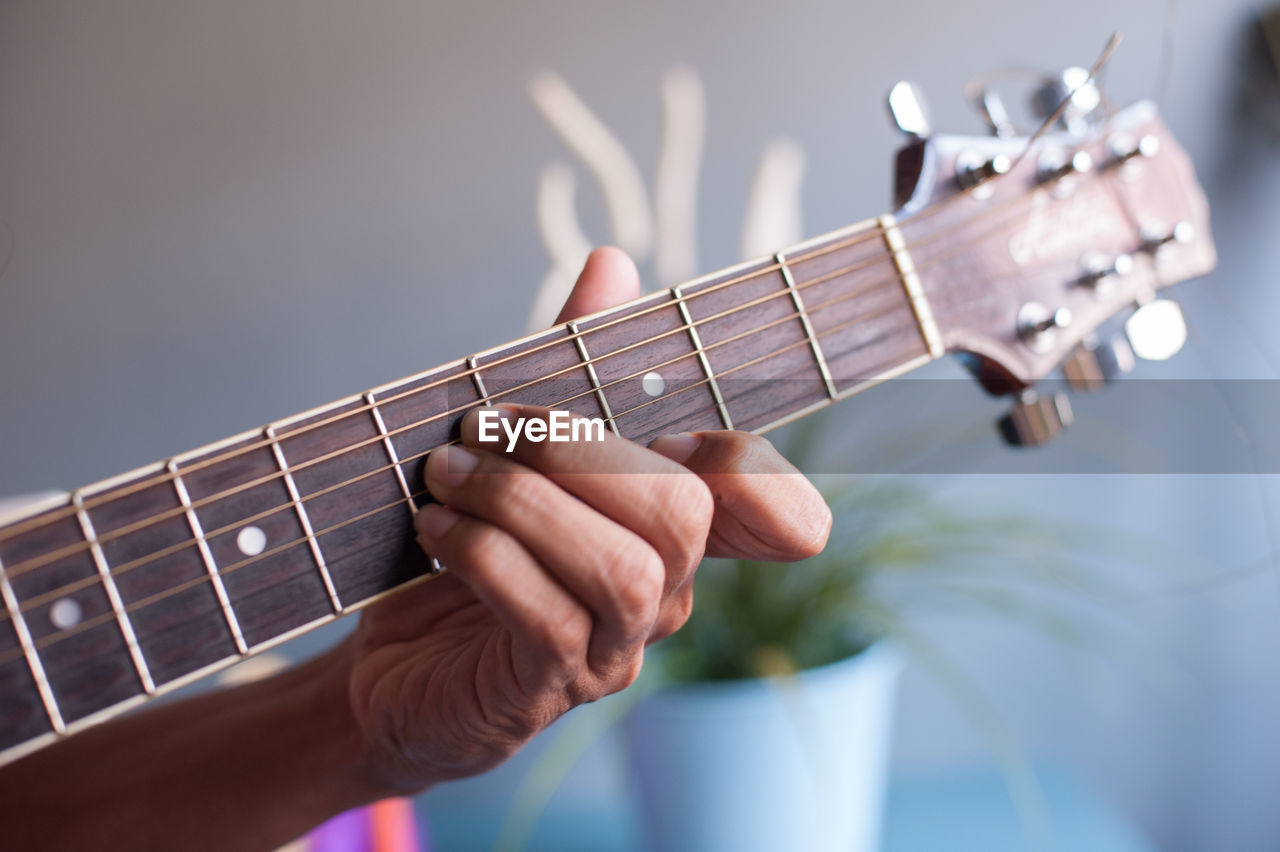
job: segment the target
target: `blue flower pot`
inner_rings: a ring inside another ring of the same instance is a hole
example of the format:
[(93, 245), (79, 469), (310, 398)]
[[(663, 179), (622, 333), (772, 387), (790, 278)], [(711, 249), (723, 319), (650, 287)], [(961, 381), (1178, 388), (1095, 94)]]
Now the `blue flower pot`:
[(880, 644), (852, 658), (786, 678), (700, 683), (664, 690), (641, 701), (630, 716), (627, 731), (631, 763), (651, 848), (660, 852), (727, 850), (735, 851), (804, 849), (808, 852), (875, 852), (878, 846), (900, 660), (891, 650)]

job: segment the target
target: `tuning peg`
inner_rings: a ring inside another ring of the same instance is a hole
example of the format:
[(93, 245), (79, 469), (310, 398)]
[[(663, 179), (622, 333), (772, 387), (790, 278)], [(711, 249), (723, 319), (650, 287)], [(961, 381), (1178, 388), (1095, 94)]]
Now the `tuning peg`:
[(888, 108), (892, 119), (897, 129), (908, 137), (921, 138), (928, 137), (932, 132), (925, 100), (918, 86), (911, 82), (903, 81), (893, 86), (888, 96)]
[(1064, 377), (1071, 389), (1079, 391), (1097, 391), (1120, 375), (1131, 371), (1134, 366), (1134, 354), (1126, 338), (1122, 335), (1117, 334), (1103, 342), (1093, 335), (1088, 336), (1063, 363), (1061, 369)]
[(1008, 173), (1013, 166), (1014, 159), (1006, 153), (999, 153), (987, 159), (975, 151), (970, 150), (962, 153), (956, 160), (956, 176), (961, 187), (968, 189), (977, 186), (985, 181)]
[(1129, 137), (1119, 136), (1110, 140), (1109, 147), (1112, 158), (1109, 164), (1110, 169), (1117, 167), (1136, 159), (1149, 159), (1158, 155), (1161, 147), (1159, 138), (1152, 134), (1145, 134), (1135, 142)]
[(1042, 159), (1038, 165), (1038, 178), (1041, 183), (1050, 183), (1060, 181), (1073, 175), (1089, 173), (1093, 168), (1094, 164), (1092, 156), (1086, 151), (1080, 150), (1068, 157), (1064, 157), (1049, 155)]
[(1079, 283), (1093, 289), (1100, 294), (1104, 294), (1107, 289), (1106, 285), (1111, 278), (1121, 278), (1130, 274), (1135, 266), (1132, 256), (1128, 254), (1121, 254), (1109, 261), (1101, 253), (1089, 253), (1082, 261)]
[(1195, 227), (1189, 222), (1178, 222), (1171, 230), (1157, 225), (1144, 226), (1141, 233), (1143, 250), (1153, 254), (1169, 244), (1189, 244), (1195, 237)]
[(1006, 108), (1003, 100), (995, 90), (989, 87), (984, 87), (981, 91), (975, 103), (993, 135), (1000, 138), (1008, 138), (1016, 135), (1016, 128)]
[(1028, 347), (1037, 352), (1045, 352), (1051, 348), (1055, 339), (1056, 330), (1068, 327), (1074, 319), (1069, 308), (1061, 307), (1052, 311), (1043, 304), (1034, 301), (1025, 303), (1019, 310), (1017, 321), (1017, 335)]
[(1073, 136), (1084, 136), (1088, 131), (1088, 121), (1090, 114), (1100, 106), (1102, 99), (1100, 91), (1092, 79), (1091, 73), (1086, 68), (1072, 67), (1063, 71), (1061, 75), (1048, 80), (1033, 95), (1033, 106), (1043, 118), (1048, 119), (1066, 102), (1059, 119), (1060, 125)]
[(1024, 392), (1014, 404), (1009, 413), (997, 423), (999, 430), (1006, 443), (1015, 446), (1036, 446), (1044, 444), (1061, 433), (1073, 420), (1073, 413), (1067, 397), (1061, 392), (1041, 397), (1031, 390)]
[(1167, 299), (1152, 299), (1139, 307), (1125, 322), (1125, 331), (1134, 354), (1147, 360), (1167, 360), (1181, 349), (1187, 338), (1187, 328), (1183, 314), (1177, 303)]

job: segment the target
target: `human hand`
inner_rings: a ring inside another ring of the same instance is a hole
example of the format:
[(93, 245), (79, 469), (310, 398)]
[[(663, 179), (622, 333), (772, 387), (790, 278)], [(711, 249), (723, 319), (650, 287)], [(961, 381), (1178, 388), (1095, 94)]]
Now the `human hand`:
[[(692, 607), (692, 576), (704, 554), (791, 562), (819, 553), (826, 541), (832, 516), (818, 492), (762, 438), (735, 431), (661, 437), (648, 449), (607, 433), (603, 442), (558, 443), (521, 441), (510, 454), (478, 441), (475, 411), (463, 423), (461, 445), (435, 451), (427, 461), (427, 486), (441, 504), (420, 510), (417, 525), (422, 546), (449, 567), (449, 572), (370, 607), (346, 648), (343, 671), (369, 774), (390, 792), (414, 791), (435, 782), (475, 774), (499, 764), (568, 709), (628, 687), (640, 672), (645, 646), (679, 629)], [(639, 278), (628, 257), (613, 248), (592, 253), (560, 320), (596, 311), (636, 296)]]

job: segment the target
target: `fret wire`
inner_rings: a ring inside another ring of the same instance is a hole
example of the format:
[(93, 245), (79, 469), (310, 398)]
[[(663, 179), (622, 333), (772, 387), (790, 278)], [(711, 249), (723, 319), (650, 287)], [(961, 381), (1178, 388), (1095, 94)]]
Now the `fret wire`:
[[(383, 445), (390, 461), (399, 485), (408, 502), (410, 513), (416, 518), (418, 507), (403, 470), (401, 461), (376, 401), (376, 394), (371, 391), (363, 395), (371, 413), (376, 427), (382, 438)], [(430, 562), (429, 572), (435, 574), (443, 571), (443, 565), (435, 556), (429, 556)], [(352, 483), (349, 481), (338, 483), (330, 487), (335, 490)], [(381, 472), (386, 468), (381, 468), (369, 474)], [(327, 489), (312, 496), (328, 491)]]
[[(807, 340), (796, 341), (719, 373), (720, 378), (745, 368), (800, 347), (809, 345)], [(714, 380), (709, 376), (670, 393), (648, 400), (622, 412), (618, 416), (624, 416), (638, 410)], [(827, 333), (840, 330), (853, 324), (890, 313), (897, 308), (890, 308), (867, 315), (863, 315), (849, 322), (834, 327)], [(880, 342), (887, 334), (870, 340), (865, 345)], [(904, 329), (908, 326), (897, 326), (890, 330), (890, 334)]]
[(824, 381), (829, 398), (834, 399), (837, 395), (837, 391), (819, 340), (815, 333), (801, 296), (795, 282), (790, 268), (785, 259), (783, 252), (779, 252), (774, 255), (787, 288), (791, 295), (797, 313), (807, 336), (812, 345), (812, 349), (821, 375)]
[[(74, 734), (119, 715), (149, 700), (152, 696), (139, 694), (67, 723), (65, 732), (47, 732), (0, 750), (0, 767), (7, 765), (66, 735)], [(155, 696), (167, 695), (226, 669), (242, 661), (238, 655), (231, 654), (192, 671), (157, 685)], [(314, 629), (335, 622), (341, 615), (327, 614), (251, 646), (251, 655), (277, 647)], [(424, 574), (410, 579), (395, 588), (381, 591), (350, 605), (347, 609), (348, 613), (366, 608), (404, 589), (421, 584), (433, 579), (433, 575)]]
[[(871, 226), (860, 223), (803, 241), (793, 248), (807, 249), (811, 245), (819, 244), (826, 240), (834, 240), (820, 249), (793, 257), (792, 262), (817, 258), (838, 250), (859, 245), (877, 238), (874, 232), (874, 219)], [(927, 243), (980, 219), (986, 218), (1028, 197), (1027, 195), (1019, 195), (986, 209), (979, 215), (960, 220), (910, 245), (917, 246)], [(960, 193), (915, 213), (897, 223), (899, 227), (925, 219), (969, 195)], [(753, 275), (720, 282), (687, 298), (693, 298), (749, 280), (757, 275), (773, 271), (773, 267), (758, 270)], [(33, 517), (15, 523), (0, 531), (0, 541), (26, 530), (41, 520), (57, 520)], [(206, 460), (190, 469), (195, 470), (264, 446), (261, 443)], [(662, 308), (665, 304), (654, 306), (636, 314), (618, 318), (584, 333), (590, 333)], [(455, 377), (425, 385), (388, 398), (385, 402), (427, 390)], [(310, 425), (309, 430), (359, 412), (346, 412)], [(152, 480), (134, 483), (129, 490), (140, 490), (157, 483)], [(851, 236), (847, 239), (834, 236), (849, 231)], [(604, 314), (627, 306), (622, 305), (600, 312)], [(980, 185), (996, 178), (983, 178)], [(510, 357), (530, 354), (534, 349)], [(488, 366), (493, 366), (508, 359), (501, 359)]]
[(490, 398), (482, 378), (480, 375), (477, 359), (474, 355), (465, 360), (471, 372), (471, 376), (483, 403), (486, 405), (490, 405)]
[(16, 634), (44, 707), (55, 732), (63, 735), (66, 731), (66, 727), (41, 660), (36, 650), (27, 624), (14, 591), (9, 582), (3, 563), (0, 563), (0, 594), (3, 598)]
[[(238, 492), (272, 480), (282, 475), (278, 473), (258, 478), (194, 502), (196, 507), (219, 499), (223, 499)], [(850, 265), (825, 274), (811, 280), (800, 283), (797, 289), (803, 289), (845, 274), (850, 270), (867, 267), (877, 262), (883, 262), (890, 259), (885, 257), (873, 261)], [(893, 278), (878, 282), (874, 285), (850, 292), (810, 309), (811, 313), (833, 304), (871, 292), (887, 284), (899, 282), (897, 275)], [(684, 332), (689, 326), (682, 325), (649, 339), (642, 340), (592, 360), (602, 360), (652, 342), (667, 336)], [(325, 454), (295, 467), (294, 470), (300, 470), (311, 465), (316, 464), (358, 448), (379, 438), (363, 440), (347, 447)], [(784, 290), (783, 293), (766, 295), (739, 306), (714, 314), (699, 321), (703, 323), (729, 315), (743, 309), (785, 294)], [(170, 513), (162, 513), (153, 518), (137, 522), (118, 529), (109, 534), (104, 540), (108, 540), (144, 527), (150, 524), (168, 517)], [(419, 422), (410, 424), (395, 430), (391, 430), (389, 434), (393, 435), (413, 428), (417, 428), (440, 417), (463, 410), (466, 406), (462, 406), (431, 417)], [(41, 560), (49, 561), (51, 557), (58, 558), (65, 554), (56, 550), (54, 554), (43, 557), (39, 560), (29, 560), (19, 567), (30, 570), (42, 563)], [(778, 320), (750, 330), (742, 335), (736, 335), (728, 340), (720, 341), (707, 349), (713, 348), (756, 331), (763, 330), (778, 323)], [(537, 382), (569, 370), (577, 369), (578, 364), (536, 380)], [(641, 374), (637, 373), (606, 384), (605, 388)], [(656, 366), (664, 366), (687, 357), (693, 357), (696, 353), (685, 355)], [(408, 393), (403, 393), (382, 401), (385, 403), (408, 395)], [(261, 517), (273, 513), (280, 509), (272, 509), (253, 517)], [(928, 266), (935, 265), (949, 258), (951, 254), (938, 259)], [(534, 383), (530, 382), (512, 389), (513, 392)], [(73, 549), (63, 548), (68, 552), (73, 552), (81, 546), (73, 546)], [(197, 464), (190, 469), (194, 470), (201, 468), (204, 464)], [(784, 321), (792, 319), (795, 315), (790, 315), (781, 319)], [(599, 329), (592, 329), (582, 334), (590, 333)], [(664, 307), (671, 303), (664, 303), (658, 307)], [(701, 293), (686, 297), (690, 299)], [(215, 531), (215, 535), (225, 530)], [(299, 431), (307, 431), (306, 427)], [(338, 419), (332, 418), (328, 422)], [(319, 424), (312, 424), (311, 428)], [(266, 444), (261, 444), (253, 446), (262, 446)], [(162, 555), (166, 551), (161, 551)], [(234, 525), (228, 528), (234, 528)]]
[[(178, 466), (176, 460), (171, 460), (166, 464), (172, 476), (177, 496), (184, 509), (189, 525), (223, 613), (238, 652), (243, 655), (247, 653), (248, 649), (237, 617), (232, 607), (229, 597), (204, 533), (202, 525), (194, 510), (186, 484), (178, 470)], [(117, 575), (122, 572), (117, 568)]]
[(753, 430), (753, 434), (762, 434), (790, 423), (816, 411), (848, 398), (929, 363), (933, 360), (927, 353), (900, 364), (874, 376), (853, 385), (838, 394), (835, 398), (821, 400)]
[(310, 547), (315, 562), (335, 613), (342, 613), (342, 606), (337, 594), (336, 589), (304, 505), (273, 426), (267, 426), (264, 431), (271, 443), (271, 447), (276, 461), (283, 475), (283, 479)]
[(584, 367), (586, 371), (596, 397), (607, 422), (614, 433), (620, 437), (621, 433), (616, 423), (594, 366), (583, 339), (579, 333), (577, 321), (569, 321), (566, 326), (572, 335)]
[[(189, 542), (181, 542), (114, 568), (113, 575), (117, 576), (191, 546)], [(293, 508), (290, 502), (259, 512), (206, 533), (206, 537), (215, 537), (234, 530), (244, 525)], [(716, 342), (707, 347), (707, 351), (729, 344), (795, 319), (797, 314), (788, 314)], [(601, 385), (601, 391), (641, 376), (646, 370), (656, 370), (698, 356), (696, 351), (680, 355), (655, 364), (648, 364), (641, 370)], [(313, 499), (343, 488), (374, 475), (394, 469), (392, 463), (325, 487), (310, 494), (309, 498)], [(96, 581), (96, 576), (68, 584), (27, 601), (26, 605), (29, 610), (45, 601), (76, 590)], [(818, 304), (811, 309), (812, 314), (860, 294), (865, 291), (855, 291)], [(426, 420), (413, 423), (395, 430), (389, 430), (387, 434), (391, 436), (420, 426), (442, 415), (434, 415)], [(578, 398), (593, 394), (594, 388), (562, 400), (559, 404), (566, 404)], [(876, 318), (885, 312), (856, 316), (855, 322)], [(424, 452), (398, 461), (400, 464), (420, 458), (428, 453)], [(245, 484), (254, 485), (271, 480), (265, 477)], [(345, 452), (368, 443), (363, 441), (341, 451)], [(673, 330), (678, 333), (687, 330), (684, 324)], [(322, 456), (312, 460), (308, 464), (324, 460), (328, 456)], [(653, 341), (649, 339), (633, 345), (643, 345)], [(294, 471), (302, 469), (305, 465), (293, 466)], [(222, 492), (214, 498), (225, 499)], [(704, 380), (697, 385), (705, 384)]]
[[(375, 396), (371, 391), (363, 395), (369, 408), (373, 420), (402, 492), (407, 498), (412, 494), (401, 466), (400, 460), (391, 439), (380, 411), (375, 401)], [(417, 510), (415, 505), (412, 510), (415, 515)]]
[[(797, 314), (789, 314), (719, 341), (709, 346), (707, 350), (726, 345), (794, 319)], [(113, 574), (118, 575), (190, 546), (190, 544), (183, 542), (115, 568)], [(639, 371), (619, 378), (602, 385), (603, 390), (641, 376), (645, 370), (662, 368), (686, 359), (698, 357), (695, 351), (655, 364), (651, 364)], [(215, 530), (205, 535), (216, 536), (233, 530), (245, 524), (291, 508), (291, 504), (286, 504), (268, 509)], [(393, 469), (390, 464), (326, 487), (311, 494), (312, 499), (347, 486), (373, 475)], [(88, 578), (62, 587), (28, 601), (26, 607), (31, 608), (47, 598), (55, 597), (92, 583), (97, 578)], [(868, 292), (873, 288), (864, 289), (843, 294), (809, 308), (809, 313), (813, 314)], [(897, 308), (892, 308), (867, 314), (861, 314), (831, 329), (827, 333), (838, 331), (855, 323), (873, 319), (891, 312)], [(389, 430), (388, 434), (393, 435), (419, 426), (443, 415), (435, 415), (431, 418), (393, 430)], [(575, 399), (595, 392), (587, 391), (563, 400), (560, 404), (571, 402)], [(401, 460), (401, 462), (412, 461), (425, 456), (427, 451)], [(825, 279), (830, 276), (822, 276), (812, 282), (802, 283), (801, 288)], [(245, 485), (254, 485), (270, 480), (262, 477)], [(336, 454), (332, 453), (312, 460), (308, 464), (323, 460)], [(687, 327), (682, 325), (673, 330), (682, 333)], [(642, 341), (632, 346), (648, 344), (651, 340)], [(353, 449), (367, 442), (361, 442), (348, 449)], [(301, 469), (307, 465), (298, 465), (293, 470)], [(705, 379), (695, 385), (705, 384)], [(228, 492), (221, 492), (215, 499)], [(896, 283), (896, 278), (889, 282)]]
[(71, 498), (84, 536), (89, 544), (92, 557), (114, 613), (129, 653), (133, 661), (143, 688), (147, 694), (154, 694), (155, 686), (121, 597), (116, 586), (104, 553), (97, 539), (93, 524), (84, 507), (80, 491), (75, 491)]
[[(226, 498), (240, 492), (280, 477), (279, 472), (257, 478), (194, 502), (197, 507), (213, 501)], [(650, 338), (645, 339), (593, 359), (593, 361), (602, 360), (648, 344), (671, 335), (685, 332), (690, 327), (686, 323)], [(894, 278), (877, 282), (874, 285), (850, 292), (810, 309), (811, 313), (833, 304), (871, 292), (881, 287), (898, 281), (896, 274)], [(300, 470), (343, 454), (380, 439), (374, 438), (362, 440), (351, 445), (317, 457), (294, 467), (293, 470)], [(730, 315), (740, 310), (774, 299), (781, 295), (785, 295), (785, 292), (765, 295), (742, 305), (713, 314), (699, 321), (704, 323)], [(869, 262), (835, 270), (808, 281), (799, 284), (798, 289), (810, 287), (847, 273), (851, 269), (869, 266)], [(152, 518), (143, 520), (113, 531), (103, 540), (109, 540), (166, 518), (169, 513), (162, 513)], [(778, 320), (772, 321), (711, 345), (707, 350), (720, 346), (794, 318), (794, 313)], [(459, 406), (426, 419), (389, 431), (389, 435), (394, 435), (423, 425), (441, 417), (464, 410), (467, 406)], [(535, 383), (577, 368), (581, 365), (573, 365), (541, 378), (513, 388), (510, 393)], [(650, 368), (655, 369), (688, 357), (695, 357), (697, 353), (693, 352), (667, 361)], [(605, 384), (601, 387), (606, 388), (638, 376), (641, 372), (633, 374)], [(29, 570), (42, 564), (40, 560), (28, 560), (22, 567)], [(249, 520), (271, 514), (281, 509), (272, 509), (258, 514)], [(63, 554), (60, 550), (51, 555), (40, 558), (48, 561), (51, 557), (60, 558)], [(214, 531), (214, 536), (237, 525), (232, 525), (222, 530)], [(184, 544), (167, 550), (172, 551), (188, 545)], [(384, 403), (401, 397), (395, 396), (383, 401)], [(878, 258), (876, 262), (887, 262), (887, 258)], [(197, 463), (191, 470), (198, 469), (203, 466)], [(592, 329), (582, 334), (589, 333), (598, 329)], [(577, 397), (571, 397), (567, 402)], [(164, 550), (160, 553), (167, 555)]]
[[(136, 611), (187, 589), (205, 580), (198, 578), (149, 596), (126, 607), (127, 611)], [(256, 556), (245, 559), (221, 569), (223, 576), (276, 554), (301, 545), (302, 540), (283, 543)], [(76, 627), (38, 641), (36, 647), (46, 647), (110, 619), (110, 614), (85, 621)], [(370, 510), (319, 531), (316, 535), (324, 535), (392, 508), (406, 501), (402, 498)], [(622, 416), (709, 383), (709, 376), (663, 396), (644, 402), (617, 415)], [(807, 345), (807, 341), (801, 340), (722, 372), (722, 377), (798, 347)], [(837, 331), (868, 319), (887, 314), (889, 309), (859, 317), (833, 327), (830, 331)], [(854, 348), (862, 348), (877, 343), (908, 326), (898, 326), (886, 333)], [(928, 362), (928, 357), (917, 359), (908, 362), (900, 368), (898, 373)], [(410, 499), (426, 496), (430, 493), (425, 488), (413, 493)], [(429, 454), (430, 450), (403, 459), (409, 462)], [(351, 608), (359, 607), (362, 602), (355, 602)], [(850, 395), (851, 391), (847, 389), (841, 397)], [(876, 376), (875, 381), (882, 381), (884, 376)], [(445, 446), (458, 443), (451, 439)]]
[[(865, 223), (860, 223), (815, 237), (799, 245), (805, 246), (829, 239), (837, 240), (819, 249), (792, 260), (804, 260), (821, 257), (838, 250), (851, 247), (876, 239), (873, 219)], [(757, 270), (750, 275), (737, 277), (717, 283), (686, 298), (691, 299), (751, 280), (775, 269), (771, 267)], [(190, 467), (188, 471), (194, 471), (266, 446), (266, 441), (218, 456), (206, 459)], [(666, 307), (667, 302), (650, 307), (637, 313), (618, 318), (582, 333), (593, 333), (623, 322)], [(445, 382), (461, 377), (458, 375), (424, 385), (387, 398), (384, 403), (393, 401), (434, 388)], [(303, 431), (317, 428), (347, 417), (357, 415), (360, 411), (348, 411), (308, 425)], [(549, 343), (495, 361), (485, 366), (492, 367), (535, 352), (553, 344)], [(0, 531), (0, 540), (6, 540), (2, 533), (16, 534), (26, 529), (22, 525), (35, 519), (27, 519)], [(140, 490), (157, 483), (150, 480), (131, 485), (125, 492)], [(628, 306), (623, 304), (597, 313), (606, 314)], [(847, 231), (851, 234), (850, 239), (837, 239), (833, 236)], [(467, 359), (471, 370), (479, 369), (471, 365), (472, 359)], [(401, 384), (408, 383), (411, 379), (402, 380)], [(87, 505), (99, 505), (91, 500)], [(856, 269), (860, 264), (848, 268)], [(117, 493), (112, 496), (123, 496)]]
[[(871, 292), (873, 290), (878, 288), (881, 284), (892, 283), (898, 279), (891, 279), (886, 282), (878, 282), (877, 285), (848, 293), (842, 295), (809, 309), (811, 313), (815, 313), (819, 310), (837, 303), (867, 292)], [(843, 274), (841, 270), (837, 270), (833, 272), (819, 277), (810, 281), (805, 282), (799, 285), (798, 290), (808, 286), (812, 286), (820, 282), (839, 275), (839, 274)], [(963, 252), (965, 248), (961, 247), (955, 251), (948, 254), (933, 258), (926, 268), (941, 264), (955, 255)], [(351, 482), (365, 477), (365, 475), (361, 475), (361, 476), (349, 481), (345, 483), (340, 483), (325, 490), (317, 493), (324, 493), (324, 492), (335, 488), (342, 487)], [(640, 374), (639, 372), (638, 372), (631, 376), (616, 380), (603, 386), (606, 387), (619, 383)], [(422, 423), (417, 424), (412, 424), (397, 430), (393, 430), (390, 434), (395, 434), (396, 432), (405, 431), (411, 428), (415, 428)], [(771, 325), (776, 324), (777, 321), (771, 323), (767, 323), (763, 326), (755, 329), (750, 330), (744, 334), (748, 334), (753, 333), (768, 327)], [(344, 451), (336, 451), (338, 452), (328, 454), (327, 456), (323, 456), (308, 463), (313, 463), (324, 460), (325, 458), (340, 454)], [(736, 335), (734, 337), (727, 340), (721, 341), (708, 348), (713, 348), (716, 346), (722, 345), (744, 335)], [(264, 516), (282, 510), (288, 507), (282, 507), (279, 509), (273, 509), (259, 514), (259, 516)], [(135, 560), (139, 564), (144, 564), (151, 558), (157, 558), (155, 557), (145, 557), (140, 560)], [(223, 496), (228, 493), (224, 491), (219, 495), (214, 495), (210, 498), (206, 498), (209, 500), (217, 499), (221, 496)], [(828, 334), (836, 330), (841, 327), (849, 325), (853, 323), (845, 323), (835, 329), (828, 330)], [(680, 356), (676, 359), (671, 359), (671, 361), (680, 360), (686, 357), (691, 357), (692, 353), (690, 355)], [(846, 269), (858, 266), (866, 266), (869, 264), (856, 264), (850, 267), (846, 267)], [(271, 475), (273, 476), (264, 478), (260, 481), (269, 481), (269, 479), (273, 478), (277, 475)], [(624, 350), (619, 350), (613, 353), (609, 355), (616, 354), (629, 348), (634, 348), (632, 347), (624, 347)], [(673, 331), (677, 333), (685, 329), (681, 326)], [(428, 418), (426, 422), (444, 415), (437, 415), (432, 418)], [(257, 483), (252, 482), (240, 487), (241, 488), (246, 487)], [(642, 345), (649, 341), (642, 341), (635, 345)], [(416, 458), (425, 455), (427, 453), (422, 453), (414, 457)], [(788, 320), (792, 317), (788, 316), (782, 320)], [(731, 313), (733, 310), (722, 312), (723, 313)], [(710, 317), (702, 321), (705, 322), (713, 317)], [(992, 230), (992, 232), (998, 230), (998, 227)], [(30, 560), (26, 563), (26, 565), (30, 565)], [(234, 528), (234, 525), (227, 528)], [(860, 319), (865, 319), (868, 317), (863, 317)], [(375, 471), (371, 473), (381, 472), (379, 471)], [(133, 568), (137, 566), (131, 564)], [(451, 412), (445, 412), (446, 415)], [(229, 491), (233, 491), (237, 489), (232, 489)], [(406, 459), (405, 461), (412, 460), (410, 459)], [(601, 357), (609, 357), (608, 355)], [(984, 237), (988, 235), (985, 233)], [(366, 442), (359, 442), (362, 444)], [(665, 305), (670, 303), (664, 303)], [(357, 444), (358, 447), (361, 444)], [(385, 470), (385, 468), (379, 470)], [(304, 465), (298, 467), (303, 467)], [(404, 394), (399, 395), (403, 396)], [(663, 336), (665, 336), (665, 332)], [(574, 369), (576, 369), (575, 365)], [(365, 474), (370, 475), (372, 474)]]
[(681, 317), (688, 328), (690, 338), (697, 352), (698, 358), (707, 377), (709, 383), (709, 387), (726, 429), (730, 430), (734, 429), (732, 419), (726, 406), (713, 370), (706, 355), (699, 335), (687, 306), (682, 297), (681, 289), (679, 285), (670, 289), (677, 303)]

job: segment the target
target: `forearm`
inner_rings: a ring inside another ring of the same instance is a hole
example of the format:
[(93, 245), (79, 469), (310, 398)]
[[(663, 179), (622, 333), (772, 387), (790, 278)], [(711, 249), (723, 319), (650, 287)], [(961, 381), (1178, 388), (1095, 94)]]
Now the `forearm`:
[(348, 649), (345, 643), (323, 656), (269, 679), (174, 703), (93, 728), (0, 770), (0, 816), (6, 847), (29, 849), (135, 848), (140, 849), (272, 849), (296, 837), (328, 817), (386, 794), (363, 770), (360, 735), (352, 719), (346, 694)]

